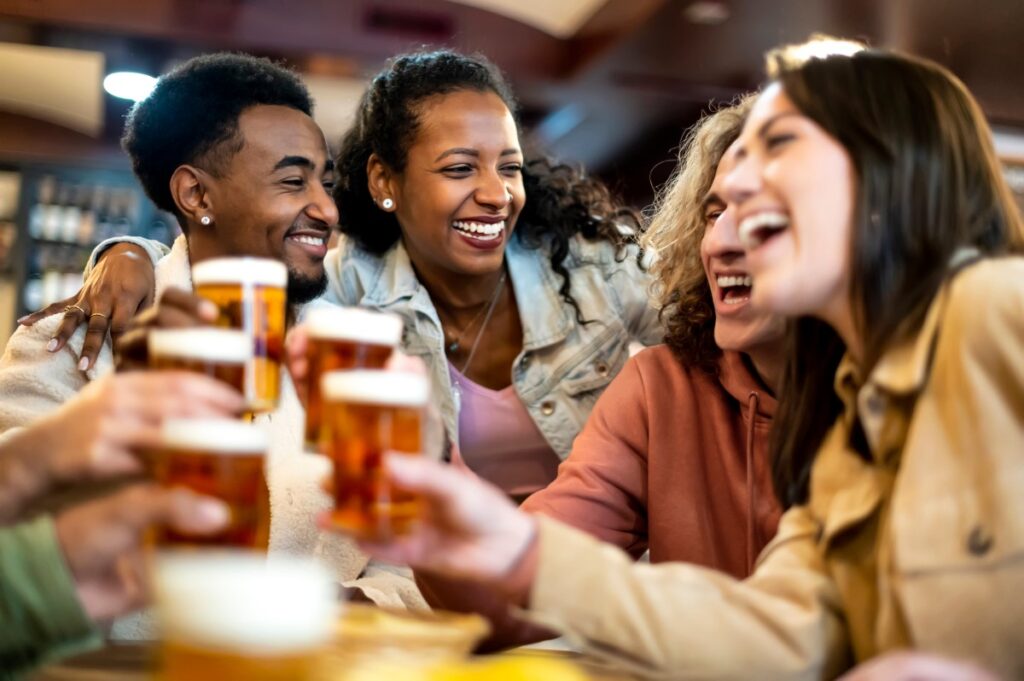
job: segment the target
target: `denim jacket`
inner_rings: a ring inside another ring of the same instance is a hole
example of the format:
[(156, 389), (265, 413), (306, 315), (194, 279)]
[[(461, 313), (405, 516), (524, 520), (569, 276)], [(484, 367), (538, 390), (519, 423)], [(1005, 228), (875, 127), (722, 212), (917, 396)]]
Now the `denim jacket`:
[[(530, 249), (513, 237), (506, 248), (506, 260), (523, 327), (523, 347), (512, 367), (512, 384), (536, 425), (556, 453), (564, 460), (600, 394), (625, 364), (632, 340), (647, 345), (661, 342), (664, 332), (648, 294), (649, 277), (637, 264), (635, 247), (618, 259), (613, 245), (574, 238), (565, 264), (571, 276), (571, 291), (588, 324), (577, 323), (575, 312), (558, 294), (563, 279), (552, 270), (547, 248)], [(419, 282), (401, 241), (380, 257), (343, 240), (339, 247), (328, 253), (325, 264), (330, 284), (323, 300), (340, 305), (355, 305), (398, 314), (405, 324), (402, 352), (421, 357), (428, 366), (444, 423), (450, 434), (458, 434), (458, 414), (451, 383), (440, 320), (426, 289)]]

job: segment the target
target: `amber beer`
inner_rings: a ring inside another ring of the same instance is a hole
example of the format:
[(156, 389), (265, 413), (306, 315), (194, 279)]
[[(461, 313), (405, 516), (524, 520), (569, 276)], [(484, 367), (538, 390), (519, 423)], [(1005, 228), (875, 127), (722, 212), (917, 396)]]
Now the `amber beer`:
[(178, 329), (159, 329), (151, 331), (147, 336), (149, 366), (159, 370), (184, 370), (196, 372), (221, 380), (240, 391), (244, 391), (246, 366), (252, 355), (252, 346), (248, 336), (244, 332), (226, 329), (193, 327)]
[(407, 532), (419, 516), (420, 503), (417, 495), (393, 487), (381, 465), (384, 452), (391, 451), (417, 455), (423, 451), (423, 414), (429, 392), (428, 378), (422, 375), (374, 370), (328, 372), (320, 381), (324, 402), (322, 445), (325, 454), (332, 460), (335, 507), (331, 515), (332, 523), (339, 529), (358, 538), (382, 541)]
[(200, 262), (193, 267), (192, 276), (196, 294), (215, 303), (220, 311), (217, 325), (242, 330), (252, 339), (253, 353), (246, 372), (244, 393), (250, 410), (257, 412), (271, 411), (276, 407), (280, 392), (280, 366), (282, 358), (285, 332), (287, 269), (283, 263), (269, 259), (241, 257), (237, 258), (217, 258)]
[(210, 535), (188, 535), (166, 527), (155, 530), (154, 541), (159, 546), (173, 545), (239, 547), (266, 551), (269, 538), (269, 495), (264, 470), (268, 436), (261, 428), (241, 421), (229, 419), (167, 419), (162, 426), (160, 446), (148, 454), (149, 473), (158, 483), (166, 487), (185, 487), (198, 493), (220, 499), (229, 506), (231, 514), (229, 524), (223, 531)]
[(166, 681), (227, 681), (235, 678), (250, 681), (304, 681), (323, 677), (323, 654), (328, 648), (338, 614), (330, 577), (321, 566), (309, 559), (285, 555), (267, 557), (243, 552), (191, 552), (157, 556), (153, 573), (157, 614), (162, 641), (160, 678)]
[(401, 340), (402, 322), (398, 316), (356, 308), (322, 306), (309, 310), (305, 320), (308, 336), (308, 370), (305, 429), (307, 446), (315, 450), (321, 429), (322, 401), (320, 391), (320, 380), (327, 372), (346, 369), (381, 369)]

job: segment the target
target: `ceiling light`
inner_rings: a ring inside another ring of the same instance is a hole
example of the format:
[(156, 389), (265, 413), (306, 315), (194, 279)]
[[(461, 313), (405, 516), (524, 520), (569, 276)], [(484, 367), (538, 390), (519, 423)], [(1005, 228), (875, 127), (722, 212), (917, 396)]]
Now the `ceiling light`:
[(103, 85), (105, 91), (111, 95), (119, 98), (138, 101), (146, 98), (155, 86), (156, 78), (145, 74), (132, 72), (116, 72), (108, 75), (104, 78)]
[(723, 2), (703, 1), (699, 1), (692, 3), (682, 11), (686, 19), (695, 24), (706, 25), (718, 25), (723, 23), (731, 16), (728, 8)]

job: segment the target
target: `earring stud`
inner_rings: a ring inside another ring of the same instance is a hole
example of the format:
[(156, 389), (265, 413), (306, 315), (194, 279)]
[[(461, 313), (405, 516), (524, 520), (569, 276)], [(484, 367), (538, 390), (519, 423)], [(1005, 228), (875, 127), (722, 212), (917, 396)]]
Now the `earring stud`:
[(382, 206), (384, 210), (389, 210), (393, 209), (395, 205), (394, 201), (390, 198), (385, 198), (382, 202)]
[(212, 218), (207, 215), (203, 215), (200, 220), (201, 224), (205, 226), (209, 226), (212, 222)]

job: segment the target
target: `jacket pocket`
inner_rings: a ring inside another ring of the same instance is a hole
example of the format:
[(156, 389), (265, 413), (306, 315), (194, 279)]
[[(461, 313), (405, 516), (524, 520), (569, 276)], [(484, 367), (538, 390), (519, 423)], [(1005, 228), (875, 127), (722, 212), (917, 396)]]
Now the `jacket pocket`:
[(563, 373), (564, 378), (558, 383), (561, 390), (570, 397), (578, 397), (586, 393), (601, 390), (607, 386), (623, 367), (628, 356), (628, 345), (624, 333), (619, 333), (619, 329), (612, 327), (598, 336), (567, 363), (567, 370)]

